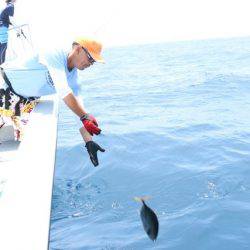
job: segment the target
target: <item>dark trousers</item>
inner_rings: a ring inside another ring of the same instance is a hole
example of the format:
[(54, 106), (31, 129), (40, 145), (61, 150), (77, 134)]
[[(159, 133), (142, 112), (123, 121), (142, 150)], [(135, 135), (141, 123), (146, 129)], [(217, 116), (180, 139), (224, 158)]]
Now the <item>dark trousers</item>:
[(7, 47), (7, 43), (0, 43), (0, 66), (3, 62), (4, 64), (5, 58)]

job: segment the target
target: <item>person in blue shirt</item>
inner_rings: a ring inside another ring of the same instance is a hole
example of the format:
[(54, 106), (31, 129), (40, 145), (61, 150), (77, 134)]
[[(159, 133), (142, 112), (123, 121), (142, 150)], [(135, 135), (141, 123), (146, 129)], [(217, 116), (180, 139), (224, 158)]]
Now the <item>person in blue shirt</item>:
[(64, 50), (57, 48), (51, 51), (45, 53), (41, 53), (32, 57), (3, 63), (0, 68), (0, 116), (4, 117), (8, 114), (13, 117), (20, 117), (28, 104), (32, 104), (37, 97), (53, 94), (57, 94), (73, 112), (76, 116), (81, 124), (80, 131), (91, 160), (95, 167), (99, 164), (97, 156), (97, 151), (104, 152), (105, 150), (92, 140), (92, 135), (99, 135), (101, 131), (94, 116), (86, 112), (82, 102), (82, 98), (79, 98), (80, 86), (78, 79), (78, 70), (83, 70), (98, 62), (104, 63), (104, 61), (101, 55), (102, 45), (94, 39), (84, 38), (76, 38), (69, 50)]
[(12, 23), (9, 18), (14, 16), (14, 2), (15, 4), (16, 0), (6, 0), (6, 7), (1, 11), (0, 16), (0, 64), (2, 64), (5, 60), (6, 51), (8, 42), (8, 31), (9, 25), (12, 25)]

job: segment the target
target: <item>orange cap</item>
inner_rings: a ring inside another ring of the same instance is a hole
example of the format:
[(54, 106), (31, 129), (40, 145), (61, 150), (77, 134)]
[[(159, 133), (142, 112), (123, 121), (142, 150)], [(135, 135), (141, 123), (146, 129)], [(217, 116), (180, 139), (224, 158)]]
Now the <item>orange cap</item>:
[(78, 38), (74, 41), (77, 43), (86, 49), (87, 49), (90, 54), (95, 61), (98, 62), (104, 63), (105, 62), (101, 55), (102, 45), (102, 44), (94, 40), (87, 38), (82, 37)]

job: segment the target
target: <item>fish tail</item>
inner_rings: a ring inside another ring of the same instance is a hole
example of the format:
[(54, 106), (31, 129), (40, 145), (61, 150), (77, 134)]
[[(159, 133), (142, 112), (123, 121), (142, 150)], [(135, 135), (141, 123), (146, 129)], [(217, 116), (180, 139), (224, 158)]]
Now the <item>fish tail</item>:
[(140, 197), (134, 197), (134, 200), (138, 202), (143, 202), (148, 200), (152, 198), (151, 196), (144, 196)]

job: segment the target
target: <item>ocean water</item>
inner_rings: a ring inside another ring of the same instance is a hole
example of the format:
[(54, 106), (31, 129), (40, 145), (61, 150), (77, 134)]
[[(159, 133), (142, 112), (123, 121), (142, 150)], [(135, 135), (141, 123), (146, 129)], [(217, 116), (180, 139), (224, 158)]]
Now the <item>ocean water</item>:
[[(94, 140), (106, 149), (106, 153), (99, 153), (100, 164), (96, 169), (90, 162), (72, 113), (61, 102), (58, 130), (58, 138), (52, 207), (50, 237), (50, 249), (81, 250), (89, 249), (116, 250), (133, 250), (160, 249), (183, 250), (208, 250), (213, 249), (237, 250), (250, 249), (250, 38), (211, 40), (156, 44), (105, 49), (104, 54), (107, 64), (98, 65), (81, 72), (82, 92), (86, 109), (95, 115), (103, 132), (101, 136), (95, 136)], [(157, 242), (152, 242), (143, 230), (139, 214), (141, 204), (133, 200), (134, 196), (152, 196), (148, 204), (158, 215), (160, 226)]]

